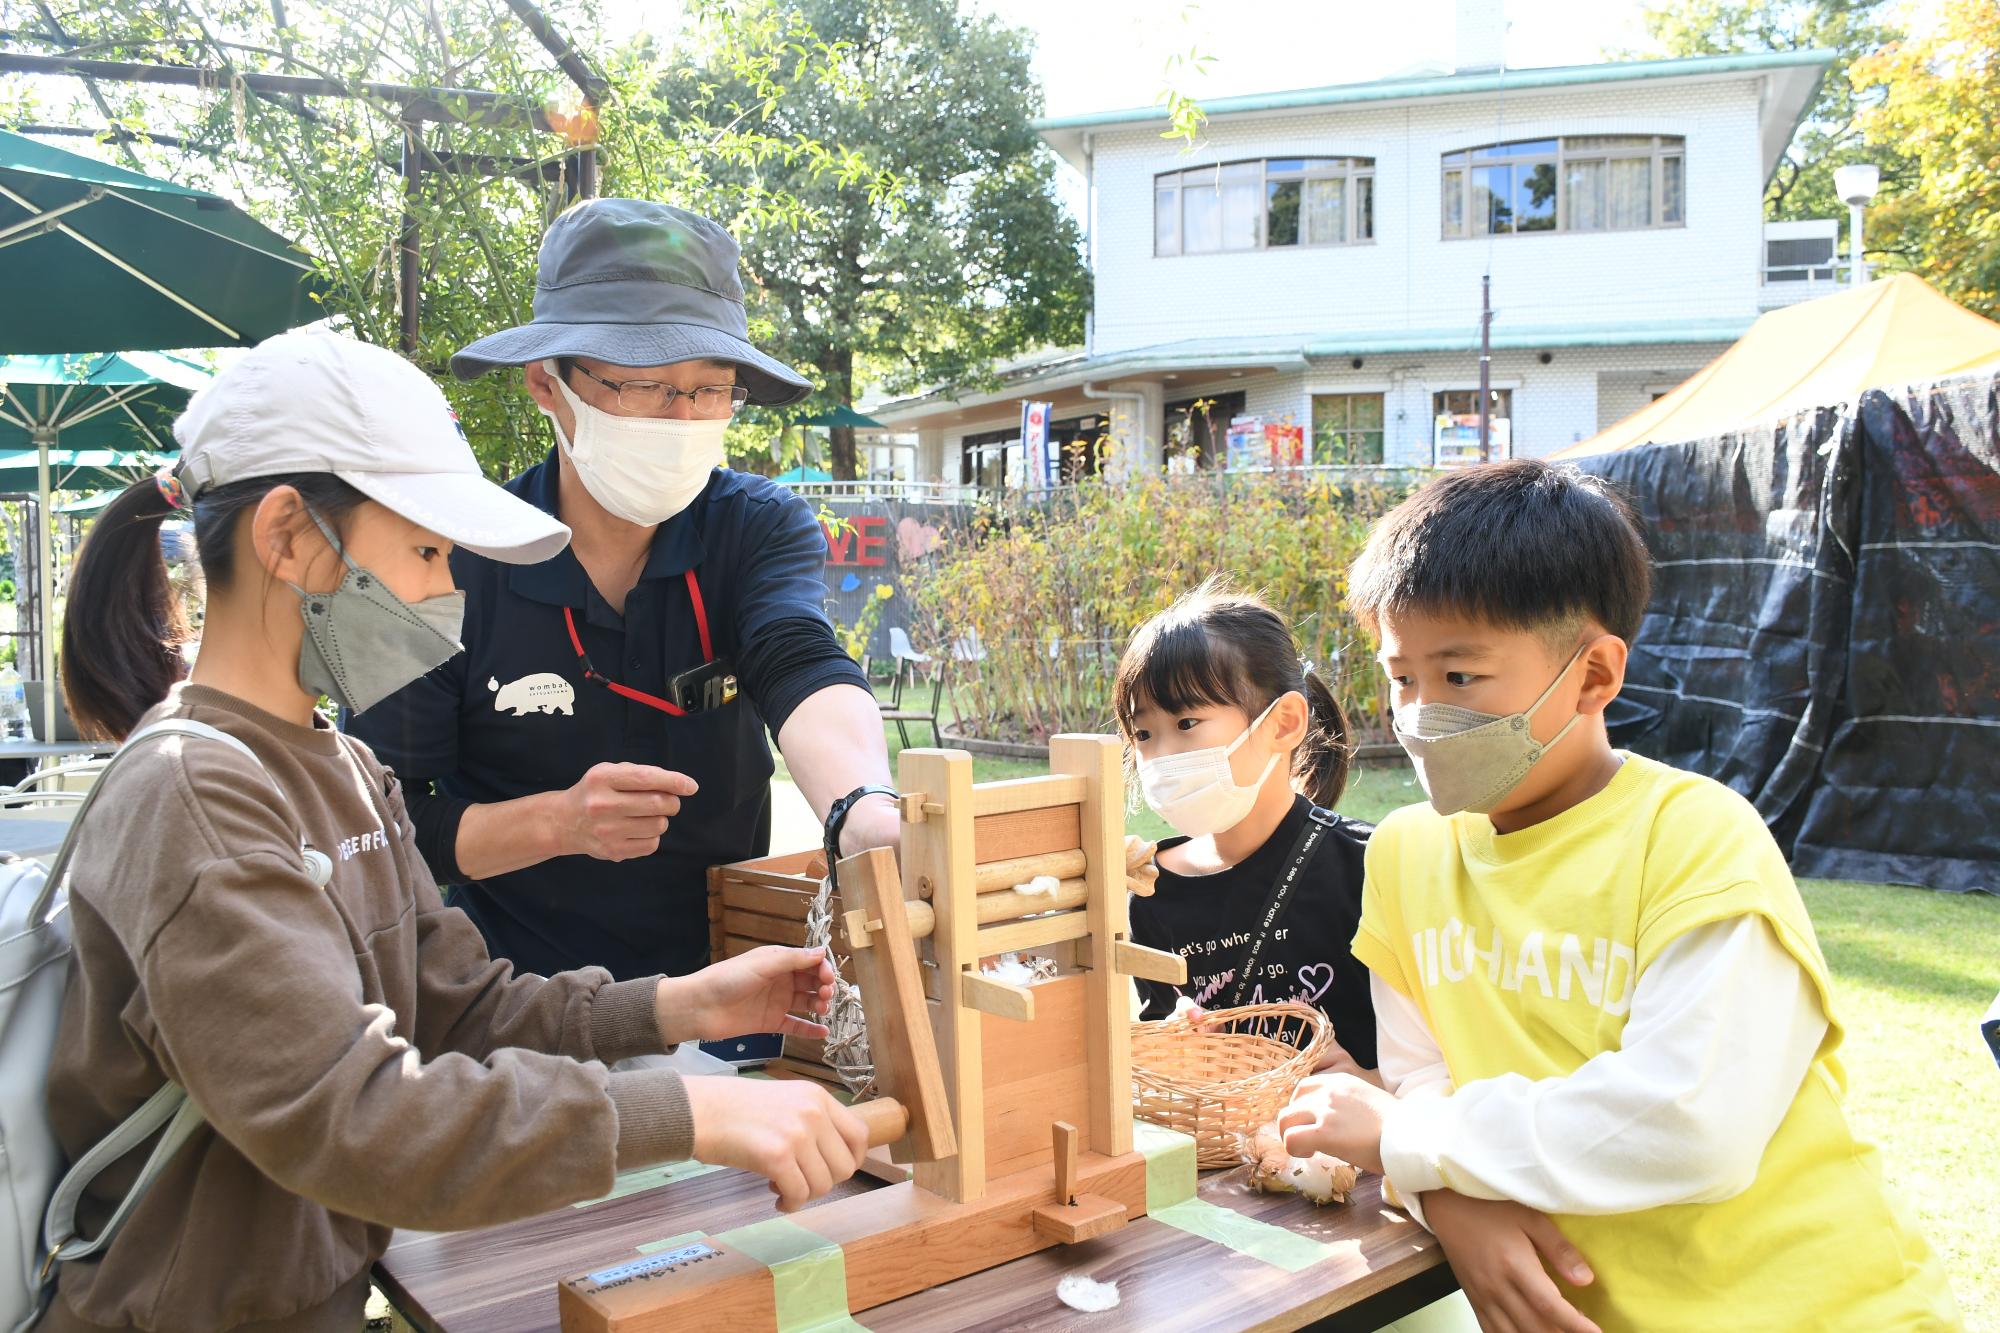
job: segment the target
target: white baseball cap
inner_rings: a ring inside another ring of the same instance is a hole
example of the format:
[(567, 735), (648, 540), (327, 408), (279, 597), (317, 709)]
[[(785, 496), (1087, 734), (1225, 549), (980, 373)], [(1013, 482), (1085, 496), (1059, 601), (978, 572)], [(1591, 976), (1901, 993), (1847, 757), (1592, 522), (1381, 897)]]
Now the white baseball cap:
[(438, 386), (418, 368), (391, 351), (338, 335), (289, 333), (271, 337), (243, 355), (194, 396), (172, 429), (182, 451), (175, 472), (191, 501), (215, 486), (256, 478), (295, 473), (330, 473), (399, 515), (477, 554), (511, 564), (535, 564), (560, 552), (572, 536), (565, 524), (485, 478), (456, 417)]

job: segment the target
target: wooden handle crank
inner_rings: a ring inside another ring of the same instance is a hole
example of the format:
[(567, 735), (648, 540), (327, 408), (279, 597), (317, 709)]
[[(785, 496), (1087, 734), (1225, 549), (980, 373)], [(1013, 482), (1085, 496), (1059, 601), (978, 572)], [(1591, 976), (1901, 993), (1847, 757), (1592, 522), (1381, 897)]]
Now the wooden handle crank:
[(850, 1109), (864, 1121), (868, 1130), (868, 1143), (871, 1148), (893, 1143), (901, 1139), (909, 1132), (909, 1113), (906, 1107), (892, 1097), (879, 1097), (852, 1105)]

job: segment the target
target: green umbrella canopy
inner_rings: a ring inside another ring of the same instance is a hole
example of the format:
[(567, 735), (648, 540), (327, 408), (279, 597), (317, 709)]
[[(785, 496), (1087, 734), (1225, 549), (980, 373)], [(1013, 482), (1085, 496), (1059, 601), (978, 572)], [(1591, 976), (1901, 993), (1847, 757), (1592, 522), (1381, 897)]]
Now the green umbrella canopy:
[(820, 427), (850, 427), (858, 429), (886, 429), (879, 421), (858, 412), (842, 403), (830, 410), (796, 420), (793, 425)]
[[(50, 454), (50, 492), (105, 492), (121, 490), (136, 480), (158, 470), (166, 456), (145, 453), (98, 449), (88, 450), (51, 449)], [(12, 494), (34, 494), (39, 491), (37, 450), (0, 451), (0, 492)], [(56, 512), (69, 512), (67, 507)]]
[(251, 343), (322, 316), (311, 260), (283, 237), (256, 222), (229, 200), (57, 149), (0, 130), (0, 353), (79, 353)]
[[(195, 392), (212, 377), (208, 369), (177, 357), (157, 353), (133, 352), (92, 356), (0, 356), (0, 450), (28, 449), (44, 441), (66, 450), (172, 451), (171, 423)], [(57, 481), (58, 489), (81, 489)]]
[(67, 515), (94, 514), (102, 511), (117, 499), (118, 492), (111, 490), (105, 490), (65, 504), (54, 506), (52, 512)]

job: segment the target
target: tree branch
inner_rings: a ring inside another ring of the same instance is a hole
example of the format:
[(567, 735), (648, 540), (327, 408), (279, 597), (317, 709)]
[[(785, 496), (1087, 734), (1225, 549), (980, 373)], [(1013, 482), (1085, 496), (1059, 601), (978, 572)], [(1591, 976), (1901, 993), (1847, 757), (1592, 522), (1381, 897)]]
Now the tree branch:
[[(85, 77), (83, 81), (88, 95), (106, 122), (106, 129), (117, 132), (117, 120), (95, 80)], [(73, 48), (76, 44), (60, 23), (46, 0), (36, 0), (36, 7), (50, 27), (60, 43), (67, 48)], [(135, 170), (143, 170), (139, 157), (126, 139), (118, 138), (116, 142), (121, 153)]]

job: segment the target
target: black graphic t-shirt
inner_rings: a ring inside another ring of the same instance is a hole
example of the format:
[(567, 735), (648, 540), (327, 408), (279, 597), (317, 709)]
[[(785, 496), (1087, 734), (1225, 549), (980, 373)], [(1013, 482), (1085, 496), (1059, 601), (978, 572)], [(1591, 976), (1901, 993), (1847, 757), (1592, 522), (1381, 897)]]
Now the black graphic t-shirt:
[[(1337, 815), (1287, 900), (1244, 993), (1243, 1004), (1299, 1000), (1323, 1010), (1333, 1023), (1336, 1039), (1362, 1067), (1376, 1067), (1375, 1031), (1367, 970), (1349, 951), (1360, 917), (1366, 843), (1373, 826)], [(1205, 1008), (1225, 1007), (1249, 952), (1256, 922), (1271, 891), (1296, 849), (1313, 805), (1301, 794), (1284, 820), (1262, 847), (1238, 865), (1209, 875), (1182, 876), (1162, 867), (1153, 896), (1131, 899), (1130, 912), (1135, 942), (1182, 955), (1187, 961), (1188, 983), (1182, 987), (1138, 979), (1147, 1019), (1166, 1017), (1181, 992)], [(1161, 851), (1188, 842), (1185, 837), (1163, 839)]]

